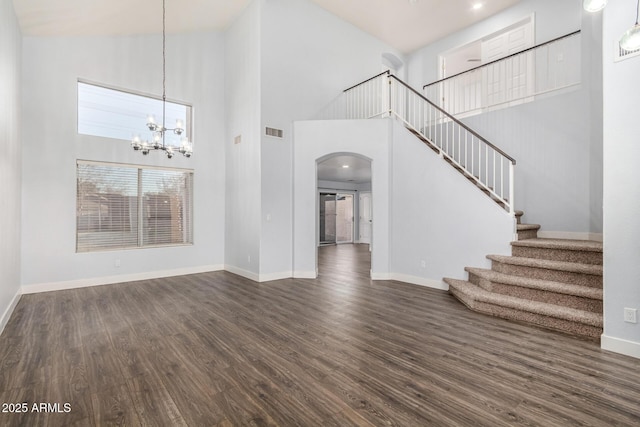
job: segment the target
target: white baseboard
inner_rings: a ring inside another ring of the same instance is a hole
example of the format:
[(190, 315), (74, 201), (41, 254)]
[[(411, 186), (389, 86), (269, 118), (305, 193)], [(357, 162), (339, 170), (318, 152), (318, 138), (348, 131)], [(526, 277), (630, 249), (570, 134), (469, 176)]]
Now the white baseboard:
[(421, 277), (398, 273), (375, 273), (371, 272), (371, 280), (392, 280), (426, 287), (434, 289), (443, 290), (447, 291), (449, 289), (448, 285), (441, 280), (428, 279)]
[(259, 282), (267, 282), (272, 281), (292, 278), (294, 276), (293, 275), (292, 271), (287, 271), (283, 272), (280, 272), (264, 274), (260, 274), (259, 277)]
[(294, 271), (293, 273), (293, 277), (295, 278), (306, 279), (316, 279), (318, 274), (314, 271)]
[(577, 232), (571, 232), (549, 231), (538, 231), (537, 235), (540, 238), (561, 239), (584, 240), (589, 240), (603, 242), (603, 233)]
[(602, 349), (640, 359), (640, 342), (635, 342), (607, 336), (603, 334), (601, 337), (601, 347)]
[(0, 334), (2, 333), (10, 318), (21, 297), (21, 292), (19, 288), (11, 301), (9, 305), (0, 318)]
[(175, 269), (122, 275), (91, 278), (68, 281), (44, 283), (38, 284), (22, 285), (22, 294), (29, 294), (87, 287), (112, 284), (135, 281), (146, 280), (185, 275), (224, 270), (224, 266), (220, 265), (211, 265), (209, 266), (190, 267)]
[(243, 277), (251, 280), (257, 282), (259, 282), (260, 277), (258, 273), (255, 273), (235, 266), (229, 265), (225, 265), (224, 270)]
[(260, 283), (278, 280), (286, 279), (294, 277), (292, 271), (276, 272), (277, 273), (260, 274), (240, 268), (235, 266), (229, 265), (225, 265), (224, 269), (229, 272), (243, 277), (256, 282)]

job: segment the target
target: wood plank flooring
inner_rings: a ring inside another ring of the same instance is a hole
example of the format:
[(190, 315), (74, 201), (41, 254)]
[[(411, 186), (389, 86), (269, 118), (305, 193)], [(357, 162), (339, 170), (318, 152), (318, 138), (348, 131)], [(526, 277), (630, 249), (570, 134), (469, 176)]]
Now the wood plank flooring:
[[(141, 425), (150, 426), (479, 426), (575, 426), (640, 426), (640, 361), (601, 350), (595, 343), (471, 312), (445, 292), (400, 283), (369, 280), (369, 253), (365, 245), (344, 245), (319, 248), (320, 274), (317, 280), (284, 280), (259, 284), (226, 272), (203, 274), (23, 296), (0, 339), (0, 403), (29, 403), (28, 413), (0, 413), (1, 426)], [(33, 403), (70, 403), (69, 413), (31, 412)]]

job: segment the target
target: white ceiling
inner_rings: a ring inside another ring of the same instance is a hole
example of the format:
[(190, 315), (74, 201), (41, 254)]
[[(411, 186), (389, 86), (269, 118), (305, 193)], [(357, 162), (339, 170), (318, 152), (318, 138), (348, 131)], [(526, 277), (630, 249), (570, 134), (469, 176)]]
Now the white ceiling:
[[(318, 163), (317, 167), (318, 179), (326, 181), (349, 182), (358, 184), (362, 184), (371, 182), (371, 162), (362, 158), (350, 155), (336, 155)], [(348, 165), (348, 168), (344, 168), (343, 165)]]
[[(405, 53), (409, 52), (498, 12), (520, 0), (312, 0), (320, 6)], [(23, 34), (39, 36), (62, 35), (123, 35), (157, 33), (161, 28), (161, 9), (159, 0), (12, 0)], [(167, 0), (167, 31), (171, 33), (226, 29), (251, 0)], [(484, 3), (483, 7), (477, 10), (472, 9), (474, 3)]]

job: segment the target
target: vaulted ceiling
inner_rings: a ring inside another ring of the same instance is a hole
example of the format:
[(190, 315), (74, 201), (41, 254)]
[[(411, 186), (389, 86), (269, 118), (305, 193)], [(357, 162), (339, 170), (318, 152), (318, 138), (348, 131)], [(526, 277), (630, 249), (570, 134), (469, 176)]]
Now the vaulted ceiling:
[[(319, 6), (373, 35), (402, 52), (407, 53), (492, 15), (520, 0), (312, 0)], [(24, 35), (48, 36), (53, 35), (123, 35), (157, 33), (161, 27), (161, 8), (159, 0), (12, 0)], [(167, 0), (167, 31), (171, 33), (214, 30), (225, 30), (252, 0)], [(482, 5), (476, 9), (473, 5)]]

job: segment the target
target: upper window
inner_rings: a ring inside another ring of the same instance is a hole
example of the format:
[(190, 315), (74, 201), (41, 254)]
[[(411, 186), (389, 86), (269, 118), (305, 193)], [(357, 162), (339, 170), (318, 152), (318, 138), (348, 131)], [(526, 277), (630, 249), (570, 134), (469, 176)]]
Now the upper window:
[(77, 252), (81, 252), (168, 245), (180, 245), (193, 243), (192, 220), (193, 173), (189, 170), (140, 167), (135, 166), (78, 161), (77, 168)]
[[(150, 133), (146, 125), (148, 116), (153, 115), (159, 125), (162, 120), (162, 99), (150, 97), (78, 81), (78, 133), (88, 135), (126, 140), (130, 141), (134, 136), (140, 136), (144, 140)], [(181, 120), (187, 135), (192, 141), (191, 124), (192, 107), (190, 105), (166, 101), (166, 128), (173, 128), (177, 120)], [(168, 145), (182, 146), (181, 137), (170, 132), (166, 133), (166, 141)]]

